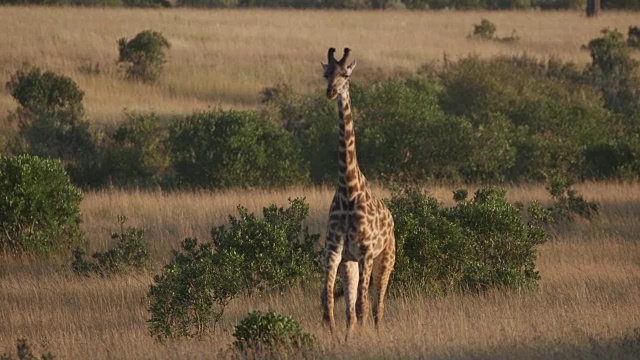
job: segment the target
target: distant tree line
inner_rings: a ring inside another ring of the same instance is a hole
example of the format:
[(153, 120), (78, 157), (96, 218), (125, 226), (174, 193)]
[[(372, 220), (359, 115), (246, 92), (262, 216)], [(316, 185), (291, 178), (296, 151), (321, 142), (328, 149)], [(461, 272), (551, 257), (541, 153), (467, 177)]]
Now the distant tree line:
[[(632, 57), (634, 37), (627, 39), (618, 31), (604, 30), (601, 37), (593, 39), (587, 46), (593, 61), (583, 69), (572, 63), (552, 58), (544, 60), (523, 55), (485, 59), (471, 56), (436, 67), (425, 65), (413, 76), (364, 80), (354, 79), (352, 90), (359, 160), (368, 178), (384, 182), (410, 183), (428, 181), (491, 183), (545, 181), (555, 176), (564, 176), (577, 180), (638, 179), (640, 174), (640, 63)], [(19, 128), (0, 148), (0, 155), (26, 154), (61, 160), (75, 184), (87, 188), (99, 188), (107, 186), (149, 188), (179, 188), (280, 187), (298, 184), (335, 183), (337, 168), (338, 115), (335, 104), (320, 93), (309, 96), (298, 94), (286, 83), (263, 89), (263, 107), (256, 111), (228, 111), (217, 109), (167, 117), (149, 113), (127, 113), (125, 121), (112, 128), (94, 129), (83, 115), (83, 91), (69, 78), (36, 68), (17, 69), (6, 86), (19, 105), (11, 115)]]
[[(549, 9), (581, 9), (586, 7), (586, 0), (0, 0), (0, 4), (23, 5), (62, 5), (95, 6), (155, 7), (187, 7), (210, 8), (264, 7), (273, 8), (338, 8), (361, 9), (400, 9), (404, 8), (411, 9), (526, 9), (530, 8)], [(607, 0), (602, 2), (602, 9), (615, 9), (640, 10), (640, 0)]]

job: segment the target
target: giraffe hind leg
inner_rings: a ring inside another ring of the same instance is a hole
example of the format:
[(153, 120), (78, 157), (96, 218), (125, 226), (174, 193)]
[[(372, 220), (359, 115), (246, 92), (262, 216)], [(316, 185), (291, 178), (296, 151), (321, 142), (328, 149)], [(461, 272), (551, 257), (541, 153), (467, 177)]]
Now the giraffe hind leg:
[(373, 257), (370, 255), (366, 255), (364, 259), (359, 262), (359, 271), (358, 294), (356, 305), (356, 311), (359, 325), (361, 325), (366, 323), (368, 319), (370, 302), (369, 295), (369, 289), (373, 265)]
[(372, 278), (373, 284), (373, 302), (372, 307), (374, 320), (376, 329), (379, 329), (384, 315), (384, 301), (391, 273), (394, 267), (395, 261), (395, 242), (392, 246), (388, 246), (374, 261), (374, 266)]
[(356, 314), (356, 299), (358, 295), (358, 281), (359, 277), (358, 262), (354, 261), (344, 261), (340, 266), (340, 270), (341, 278), (343, 283), (346, 306), (346, 313), (347, 329), (345, 338), (346, 342), (350, 337), (357, 319)]

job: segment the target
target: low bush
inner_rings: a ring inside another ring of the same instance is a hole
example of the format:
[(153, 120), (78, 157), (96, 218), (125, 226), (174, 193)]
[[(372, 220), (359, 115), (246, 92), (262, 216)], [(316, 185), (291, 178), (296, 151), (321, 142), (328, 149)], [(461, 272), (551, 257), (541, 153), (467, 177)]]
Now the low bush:
[(450, 208), (442, 208), (435, 199), (427, 196), (419, 190), (408, 188), (394, 194), (388, 205), (394, 217), (396, 238), (398, 245), (396, 266), (392, 276), (395, 282), (406, 284), (408, 290), (444, 292), (459, 289), (470, 289), (479, 290), (491, 287), (506, 287), (525, 288), (537, 285), (539, 275), (535, 268), (536, 246), (547, 240), (548, 236), (542, 228), (543, 221), (548, 218), (548, 212), (537, 203), (532, 203), (527, 210), (526, 221), (521, 211), (521, 207), (508, 203), (505, 191), (495, 188), (483, 188), (477, 191), (472, 199), (468, 200), (466, 191), (459, 191), (454, 194), (457, 205)]
[(109, 184), (125, 188), (151, 188), (163, 184), (167, 179), (171, 164), (169, 152), (166, 144), (167, 130), (159, 125), (160, 119), (156, 114), (152, 113), (145, 114), (141, 113), (128, 113), (124, 122), (105, 141), (105, 152), (102, 166), (104, 174), (108, 177)]
[(276, 124), (262, 120), (255, 112), (213, 110), (206, 112), (199, 112), (187, 117), (176, 120), (169, 126), (168, 144), (176, 177), (177, 185), (188, 187), (209, 189), (235, 187), (260, 187), (265, 188), (278, 187), (304, 183), (308, 175), (301, 161), (299, 148), (290, 135)]
[(258, 354), (265, 352), (297, 349), (310, 346), (315, 343), (315, 337), (311, 334), (302, 332), (300, 324), (290, 316), (283, 316), (270, 311), (265, 313), (258, 311), (252, 311), (236, 326), (233, 335), (236, 339), (233, 344), (236, 349), (247, 352), (251, 350)]
[(171, 46), (168, 40), (159, 32), (150, 30), (146, 30), (137, 34), (134, 38), (130, 40), (122, 38), (117, 41), (119, 53), (118, 63), (122, 66), (128, 79), (149, 82), (156, 81), (160, 74), (166, 61), (166, 55), (165, 51)]
[(640, 62), (632, 57), (630, 51), (631, 49), (624, 40), (624, 35), (618, 31), (606, 28), (602, 30), (602, 36), (591, 40), (587, 46), (593, 61), (586, 70), (586, 74), (591, 80), (594, 86), (602, 92), (607, 108), (613, 111), (635, 117), (640, 111)]
[(84, 113), (83, 100), (84, 93), (71, 78), (48, 71), (43, 71), (37, 67), (16, 70), (6, 85), (12, 97), (18, 102), (19, 106), (11, 115), (17, 122), (19, 130), (14, 145), (14, 153), (25, 153), (43, 157), (58, 158), (68, 162), (78, 162), (85, 158), (94, 156), (96, 152), (96, 147), (89, 129), (89, 123), (83, 120)]
[[(16, 357), (14, 358), (13, 353), (4, 353), (0, 355), (0, 360), (11, 360), (15, 359), (19, 360), (34, 360), (38, 358), (33, 354), (33, 350), (31, 345), (29, 345), (26, 339), (18, 339), (16, 343)], [(52, 360), (56, 358), (51, 352), (47, 352), (42, 354), (38, 359), (45, 360)]]
[(303, 199), (290, 200), (290, 205), (287, 209), (273, 205), (263, 209), (262, 218), (257, 217), (242, 207), (238, 207), (239, 217), (229, 216), (229, 225), (222, 225), (211, 229), (212, 240), (217, 250), (238, 254), (242, 259), (243, 266), (237, 271), (242, 278), (248, 292), (282, 289), (302, 280), (310, 280), (316, 278), (321, 269), (321, 253), (315, 250), (315, 245), (319, 238), (319, 234), (310, 234), (307, 226), (303, 225), (310, 209)]
[(149, 305), (148, 309), (151, 314), (149, 321), (149, 333), (161, 340), (169, 338), (202, 336), (208, 332), (220, 319), (224, 313), (225, 308), (231, 300), (247, 288), (238, 269), (242, 269), (244, 265), (241, 256), (236, 253), (216, 250), (212, 242), (199, 244), (196, 239), (188, 238), (181, 242), (181, 251), (173, 251), (173, 259), (169, 264), (165, 265), (161, 274), (156, 275), (147, 295), (149, 299)]
[(81, 191), (71, 184), (69, 177), (58, 160), (52, 160), (26, 155), (11, 157), (0, 156), (0, 251), (14, 253), (24, 253), (44, 255), (78, 244), (82, 240), (80, 208), (82, 197)]
[(228, 303), (239, 294), (251, 293), (273, 289), (281, 289), (305, 279), (316, 279), (320, 272), (320, 253), (313, 248), (318, 239), (319, 234), (310, 234), (303, 223), (308, 214), (308, 207), (303, 200), (295, 199), (287, 210), (273, 205), (263, 209), (263, 218), (259, 219), (239, 206), (240, 218), (230, 217), (230, 225), (214, 227), (212, 231), (212, 242), (200, 244), (194, 239), (186, 239), (181, 243), (181, 252), (173, 251), (174, 259), (164, 267), (162, 274), (155, 277), (148, 294), (150, 302), (149, 310), (152, 316), (149, 321), (151, 335), (162, 338), (202, 336), (220, 320)]
[(489, 19), (482, 18), (480, 24), (474, 25), (473, 36), (481, 38), (481, 39), (490, 40), (494, 39), (495, 33), (497, 28), (495, 24), (488, 20)]
[(573, 181), (563, 177), (553, 177), (550, 181), (546, 188), (551, 195), (554, 201), (553, 205), (549, 209), (551, 215), (555, 222), (571, 222), (575, 220), (576, 216), (581, 217), (585, 219), (590, 220), (598, 216), (600, 206), (598, 202), (585, 200), (576, 190), (572, 188)]
[(96, 252), (91, 256), (96, 262), (89, 262), (84, 258), (85, 252), (80, 248), (76, 248), (73, 252), (74, 260), (72, 264), (72, 269), (74, 273), (81, 275), (97, 274), (103, 276), (121, 273), (131, 269), (143, 269), (147, 266), (149, 258), (148, 246), (144, 239), (145, 233), (145, 229), (129, 227), (124, 230), (124, 224), (128, 218), (122, 216), (118, 216), (118, 221), (120, 225), (120, 232), (112, 232), (111, 239), (116, 241), (116, 246), (105, 252)]
[(630, 26), (628, 30), (627, 43), (628, 46), (634, 48), (640, 48), (640, 27), (638, 26)]

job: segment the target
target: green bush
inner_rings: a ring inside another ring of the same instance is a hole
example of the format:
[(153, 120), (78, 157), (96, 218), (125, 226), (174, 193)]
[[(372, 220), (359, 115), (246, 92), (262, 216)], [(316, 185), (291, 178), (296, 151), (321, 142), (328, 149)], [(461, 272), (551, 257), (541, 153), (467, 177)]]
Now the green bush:
[(170, 125), (168, 143), (178, 184), (189, 187), (210, 189), (236, 187), (259, 187), (266, 188), (286, 186), (305, 182), (307, 175), (301, 160), (299, 148), (290, 135), (277, 125), (259, 118), (256, 113), (244, 111), (232, 111), (214, 110), (206, 112), (199, 112), (185, 118), (179, 119)]
[(396, 239), (398, 243), (397, 259), (393, 279), (411, 289), (444, 292), (457, 289), (485, 289), (491, 287), (529, 287), (536, 286), (539, 275), (535, 269), (536, 245), (546, 241), (548, 236), (541, 227), (548, 214), (538, 203), (532, 203), (527, 212), (528, 222), (523, 219), (520, 207), (508, 203), (505, 191), (495, 188), (482, 188), (476, 192), (473, 199), (466, 200), (466, 191), (455, 192), (456, 207), (442, 208), (436, 200), (415, 189), (407, 189), (394, 194), (388, 205), (394, 217)]
[[(16, 355), (18, 360), (35, 360), (37, 357), (33, 354), (33, 350), (31, 345), (29, 345), (26, 339), (18, 339), (16, 343)], [(45, 360), (51, 360), (55, 359), (51, 352), (48, 352), (41, 355), (38, 359)], [(4, 353), (0, 355), (0, 360), (13, 360), (14, 358), (12, 354)]]
[(105, 174), (108, 178), (108, 183), (122, 187), (147, 188), (157, 186), (163, 183), (169, 171), (170, 165), (170, 156), (166, 145), (167, 131), (159, 126), (160, 118), (153, 113), (147, 114), (137, 114), (129, 113), (124, 124), (120, 125), (108, 139), (105, 148), (105, 155), (102, 166)]
[(18, 102), (19, 106), (11, 116), (17, 120), (19, 131), (14, 147), (14, 152), (61, 159), (67, 161), (77, 161), (94, 156), (96, 152), (96, 147), (89, 129), (89, 124), (82, 119), (84, 115), (83, 99), (84, 93), (71, 78), (48, 71), (43, 71), (36, 67), (17, 70), (12, 76), (6, 85), (12, 97)]
[(596, 88), (600, 89), (605, 100), (607, 108), (616, 112), (634, 116), (640, 113), (640, 62), (631, 57), (630, 48), (625, 41), (623, 34), (616, 30), (602, 29), (602, 37), (590, 40), (587, 46), (593, 61), (586, 71)]
[[(470, 57), (448, 65), (440, 74), (443, 90), (440, 94), (440, 104), (445, 112), (469, 119), (474, 128), (475, 135), (479, 136), (489, 128), (502, 134), (496, 137), (502, 140), (497, 144), (501, 150), (484, 153), (493, 156), (499, 155), (503, 158), (497, 163), (510, 164), (496, 171), (487, 165), (496, 163), (495, 159), (487, 158), (488, 164), (478, 164), (478, 158), (472, 166), (485, 168), (481, 177), (487, 177), (487, 172), (502, 175), (505, 180), (517, 181), (524, 180), (543, 180), (547, 174), (557, 171), (577, 175), (583, 173), (584, 147), (614, 138), (618, 135), (611, 113), (602, 107), (601, 96), (596, 89), (573, 78), (575, 74), (571, 65), (562, 65), (557, 61), (550, 61), (546, 64), (523, 57), (501, 57), (489, 60)], [(495, 125), (488, 127), (487, 120), (498, 121)], [(479, 148), (474, 148), (472, 153), (477, 153)], [(487, 139), (495, 138), (490, 135)]]
[(575, 220), (575, 215), (589, 220), (597, 217), (599, 209), (599, 203), (595, 201), (589, 201), (584, 199), (576, 190), (572, 189), (573, 181), (563, 177), (553, 177), (549, 182), (546, 188), (549, 192), (554, 200), (554, 204), (549, 209), (551, 215), (555, 222), (571, 222)]
[(627, 43), (628, 46), (634, 48), (640, 48), (640, 27), (636, 26), (630, 26), (628, 30)]
[(243, 269), (244, 264), (241, 256), (236, 253), (216, 250), (213, 243), (198, 244), (196, 239), (187, 238), (181, 244), (181, 251), (173, 251), (173, 260), (163, 268), (162, 274), (156, 275), (147, 295), (150, 304), (148, 309), (151, 314), (149, 322), (149, 328), (151, 335), (161, 340), (168, 338), (202, 336), (221, 319), (225, 308), (231, 300), (247, 288), (238, 269)]
[(473, 36), (478, 37), (482, 39), (488, 40), (492, 40), (495, 36), (496, 28), (495, 24), (488, 20), (489, 19), (482, 18), (480, 24), (473, 25), (474, 27)]
[(220, 320), (228, 303), (239, 294), (284, 287), (305, 279), (312, 279), (320, 274), (320, 253), (314, 250), (314, 244), (318, 241), (319, 234), (310, 234), (302, 224), (308, 214), (308, 207), (303, 200), (295, 199), (287, 209), (279, 208), (274, 205), (263, 209), (263, 219), (258, 219), (240, 206), (240, 219), (230, 216), (230, 227), (221, 226), (212, 228), (212, 242), (199, 245), (195, 239), (185, 239), (182, 243), (182, 252), (173, 251), (174, 259), (164, 267), (162, 274), (155, 277), (148, 294), (150, 301), (149, 311), (153, 314), (149, 321), (151, 334), (161, 339), (172, 337), (187, 337), (203, 335)]
[(295, 349), (312, 345), (315, 341), (315, 337), (311, 334), (302, 332), (300, 324), (290, 316), (283, 316), (270, 311), (265, 313), (258, 311), (252, 311), (236, 326), (233, 335), (236, 339), (233, 344), (238, 350), (245, 351), (252, 350), (257, 352), (268, 351), (280, 351), (290, 349)]
[(123, 273), (130, 269), (142, 269), (146, 267), (149, 259), (148, 246), (144, 239), (145, 235), (145, 229), (129, 227), (124, 230), (124, 224), (128, 218), (122, 216), (118, 216), (118, 221), (121, 227), (120, 232), (112, 232), (111, 239), (116, 241), (116, 246), (105, 252), (97, 252), (92, 255), (96, 262), (89, 262), (84, 258), (85, 252), (81, 248), (77, 248), (73, 251), (74, 261), (72, 265), (73, 272), (80, 275), (88, 275), (92, 273), (102, 276)]
[(321, 253), (315, 250), (315, 245), (319, 238), (319, 234), (310, 234), (308, 228), (302, 224), (308, 215), (309, 208), (303, 199), (290, 200), (290, 206), (286, 209), (272, 205), (263, 209), (263, 217), (259, 218), (242, 207), (238, 207), (239, 218), (229, 215), (229, 225), (223, 225), (213, 228), (211, 232), (213, 243), (218, 251), (223, 251), (237, 254), (241, 257), (243, 266), (237, 270), (249, 292), (283, 288), (301, 280), (308, 280), (317, 277), (321, 269)]
[(129, 40), (122, 38), (117, 41), (119, 53), (118, 63), (125, 69), (126, 77), (132, 80), (140, 80), (146, 82), (151, 82), (156, 81), (160, 74), (166, 61), (166, 57), (165, 50), (169, 49), (171, 45), (167, 39), (159, 32), (149, 30), (145, 30), (137, 34), (133, 39)]
[[(452, 117), (445, 115), (438, 105), (438, 85), (429, 79), (410, 79), (408, 80), (391, 80), (379, 82), (368, 86), (354, 86), (353, 103), (356, 114), (358, 156), (362, 167), (372, 179), (376, 178), (395, 181), (423, 181), (429, 179), (458, 179), (458, 170), (462, 162), (469, 157), (472, 149), (468, 146), (472, 140), (472, 129), (470, 123), (459, 117)], [(335, 178), (336, 161), (334, 155), (332, 169)], [(334, 153), (337, 148), (337, 141), (333, 139)], [(334, 127), (338, 128), (336, 118)]]
[(0, 157), (0, 250), (5, 252), (20, 253), (31, 253), (44, 255), (81, 242), (82, 234), (79, 225), (81, 221), (80, 212), (81, 192), (71, 184), (59, 161), (39, 158), (26, 155), (11, 157)]

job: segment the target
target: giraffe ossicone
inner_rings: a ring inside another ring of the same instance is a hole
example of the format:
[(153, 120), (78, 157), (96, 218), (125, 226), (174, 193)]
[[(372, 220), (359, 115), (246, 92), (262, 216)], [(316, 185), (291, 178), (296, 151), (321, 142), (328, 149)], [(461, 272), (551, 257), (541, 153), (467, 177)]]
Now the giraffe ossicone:
[(349, 78), (356, 65), (355, 61), (348, 64), (351, 49), (345, 48), (341, 60), (335, 58), (335, 49), (331, 47), (328, 51), (328, 63), (323, 65), (324, 76), (328, 83), (326, 94), (328, 98), (337, 100), (339, 115), (338, 171), (338, 186), (333, 198), (330, 208), (325, 247), (325, 283), (322, 295), (323, 319), (333, 333), (335, 329), (334, 304), (334, 287), (336, 278), (339, 271), (343, 283), (346, 306), (347, 340), (352, 334), (356, 321), (362, 324), (367, 322), (369, 311), (369, 288), (372, 283), (373, 302), (372, 307), (375, 324), (378, 329), (384, 314), (384, 301), (390, 276), (394, 266), (396, 247), (393, 218), (383, 201), (373, 196), (365, 178), (358, 165), (356, 151), (355, 135), (349, 90)]

